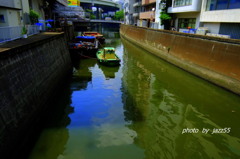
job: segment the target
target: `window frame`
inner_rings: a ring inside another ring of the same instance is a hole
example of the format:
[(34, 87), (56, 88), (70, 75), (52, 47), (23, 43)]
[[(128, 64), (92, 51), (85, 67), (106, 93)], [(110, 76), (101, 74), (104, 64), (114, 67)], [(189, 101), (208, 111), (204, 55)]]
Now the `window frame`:
[[(234, 3), (233, 2), (231, 3), (232, 0), (227, 0), (227, 3), (226, 8), (219, 8), (220, 3), (219, 2), (223, 0), (207, 0), (206, 7), (206, 11), (210, 11), (221, 10), (236, 9), (238, 9), (239, 8), (240, 10), (240, 3), (238, 7), (229, 8), (231, 7), (229, 6), (234, 6)], [(211, 9), (211, 4), (213, 4), (213, 6)]]
[(0, 23), (5, 23), (6, 21), (5, 22), (5, 18), (4, 14), (0, 14)]
[(191, 27), (191, 29), (195, 29), (196, 27), (196, 18), (179, 18), (178, 21), (178, 28), (181, 29), (188, 29), (188, 27)]
[(173, 8), (174, 7), (180, 7), (192, 5), (192, 0), (174, 0)]

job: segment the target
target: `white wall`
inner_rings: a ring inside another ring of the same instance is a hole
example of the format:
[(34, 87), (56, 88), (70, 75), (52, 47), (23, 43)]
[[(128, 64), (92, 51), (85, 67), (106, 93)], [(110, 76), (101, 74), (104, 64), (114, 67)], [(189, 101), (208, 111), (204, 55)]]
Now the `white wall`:
[(45, 17), (43, 9), (40, 7), (44, 5), (43, 4), (41, 0), (32, 0), (32, 9), (37, 12), (39, 13), (40, 17), (40, 19), (44, 19)]
[(218, 34), (220, 29), (220, 23), (204, 23), (203, 27), (207, 27), (209, 32), (211, 33)]
[(224, 10), (208, 11), (203, 11), (201, 12), (201, 16), (200, 21), (203, 22), (227, 22), (232, 23), (230, 22), (236, 23), (240, 23), (240, 9), (233, 9), (229, 10)]
[(7, 9), (0, 9), (0, 14), (4, 15), (5, 22), (4, 23), (0, 23), (0, 27), (14, 26), (18, 26), (21, 25), (21, 21), (20, 12), (19, 10)]
[(22, 7), (23, 13), (29, 13), (30, 10), (29, 5), (29, 1), (27, 0), (22, 0), (22, 5), (23, 9)]
[(14, 7), (17, 8), (22, 8), (21, 5), (22, 7), (21, 3), (21, 0), (14, 0)]
[(159, 17), (160, 17), (161, 9), (159, 8), (159, 4), (161, 0), (156, 0), (156, 5), (155, 9), (156, 7), (155, 14), (155, 22), (159, 23), (158, 28), (161, 28), (161, 21)]
[(8, 26), (17, 26), (21, 25), (21, 21), (20, 12), (19, 10), (10, 10), (10, 8), (7, 12), (8, 20)]
[(128, 12), (127, 13), (129, 14), (125, 15), (124, 19), (125, 23), (126, 24), (133, 24), (134, 23), (133, 20), (132, 15), (134, 11), (133, 6), (133, 5), (135, 1), (133, 0), (125, 0), (124, 3), (124, 13)]
[(172, 7), (169, 7), (168, 9), (168, 13), (174, 13), (189, 12), (200, 12), (201, 10), (201, 8), (202, 0), (192, 0), (192, 5), (184, 6), (177, 7), (173, 7), (174, 3), (173, 1), (172, 3)]

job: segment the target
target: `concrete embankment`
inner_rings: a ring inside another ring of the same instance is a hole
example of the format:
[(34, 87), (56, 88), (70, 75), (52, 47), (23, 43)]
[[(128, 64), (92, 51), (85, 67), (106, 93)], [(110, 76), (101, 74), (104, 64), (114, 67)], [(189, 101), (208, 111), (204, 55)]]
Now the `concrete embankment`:
[(20, 39), (0, 46), (0, 125), (0, 158), (11, 158), (12, 154), (16, 153), (16, 150), (19, 145), (26, 137), (26, 136), (38, 119), (41, 114), (46, 108), (46, 103), (54, 93), (57, 87), (62, 83), (66, 76), (71, 70), (71, 61), (66, 42), (66, 38), (63, 33), (41, 33), (41, 34), (30, 37), (26, 39)]
[(122, 24), (120, 28), (120, 33), (122, 38), (124, 38), (138, 46), (163, 59), (187, 71), (192, 73), (213, 83), (217, 85), (227, 89), (237, 94), (240, 94), (240, 40), (217, 38), (199, 35), (183, 33), (175, 32), (174, 31), (158, 30), (133, 26), (126, 25)]

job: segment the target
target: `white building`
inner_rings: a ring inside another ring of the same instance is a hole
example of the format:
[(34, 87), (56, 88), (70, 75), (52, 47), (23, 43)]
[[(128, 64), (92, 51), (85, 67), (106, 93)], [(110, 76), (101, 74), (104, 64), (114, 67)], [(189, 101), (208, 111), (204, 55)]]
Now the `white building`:
[(225, 1), (219, 0), (203, 0), (200, 18), (200, 22), (201, 22), (203, 27), (207, 27), (210, 33), (210, 35), (218, 34), (229, 35), (231, 38), (240, 39), (240, 1), (238, 0), (223, 0)]
[(140, 12), (142, 11), (142, 0), (135, 0), (133, 4), (133, 21), (134, 25), (137, 25), (137, 23), (139, 19)]
[[(172, 17), (172, 26), (178, 31), (182, 32), (199, 33), (204, 34), (206, 29), (207, 35), (213, 36), (224, 37), (229, 37), (237, 39), (240, 39), (240, 0), (172, 0), (172, 4), (171, 4), (167, 11)], [(165, 7), (163, 5), (164, 0), (126, 0), (124, 5), (126, 17), (125, 18), (127, 24), (135, 25), (136, 21), (138, 20), (138, 26), (156, 28), (162, 29), (160, 17), (161, 9)], [(201, 32), (202, 28), (205, 31)], [(155, 24), (158, 24), (157, 28)]]
[(13, 26), (17, 26), (22, 24), (22, 17), (21, 19), (22, 13), (21, 9), (22, 7), (22, 1), (18, 0), (7, 0), (9, 1), (4, 0), (0, 0), (0, 27)]
[(189, 28), (194, 29), (196, 29), (200, 27), (200, 17), (202, 2), (202, 0), (173, 0), (172, 2), (172, 6), (168, 8), (168, 13), (172, 13), (173, 15), (173, 24), (172, 24), (176, 29), (177, 30), (181, 32), (184, 32), (189, 30)]
[(27, 35), (32, 35), (38, 33), (39, 33), (39, 26), (33, 25), (31, 25), (29, 16), (30, 8), (35, 10), (35, 11), (39, 13), (40, 17), (45, 22), (44, 17), (45, 19), (43, 8), (44, 5), (43, 0), (0, 0), (0, 43), (3, 42), (10, 41), (22, 37), (22, 32), (23, 26), (26, 26), (28, 31)]
[(125, 15), (124, 19), (124, 23), (129, 25), (133, 25), (134, 24), (133, 19), (133, 11), (134, 13), (133, 9), (133, 5), (135, 0), (125, 0), (124, 3), (123, 8), (124, 6), (124, 17)]
[(141, 26), (154, 28), (158, 28), (154, 26), (155, 22), (155, 18), (159, 18), (157, 17), (155, 17), (156, 4), (156, 0), (142, 0), (142, 7), (141, 11), (142, 10), (139, 15), (140, 22), (141, 23), (137, 25)]

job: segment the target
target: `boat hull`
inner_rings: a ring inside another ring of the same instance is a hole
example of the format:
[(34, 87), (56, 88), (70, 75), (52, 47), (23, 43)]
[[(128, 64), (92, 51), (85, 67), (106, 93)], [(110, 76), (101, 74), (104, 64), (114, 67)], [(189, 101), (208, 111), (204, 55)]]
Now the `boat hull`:
[(106, 60), (98, 59), (98, 62), (101, 64), (108, 66), (119, 66), (120, 65), (120, 61), (118, 60)]
[(120, 60), (117, 55), (115, 55), (116, 59), (104, 59), (103, 56), (103, 52), (102, 51), (98, 51), (96, 55), (99, 63), (107, 66), (119, 66), (120, 64)]

